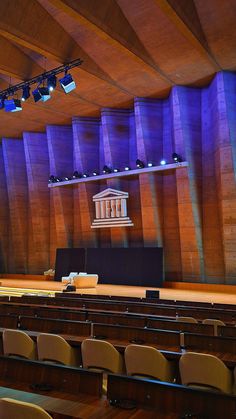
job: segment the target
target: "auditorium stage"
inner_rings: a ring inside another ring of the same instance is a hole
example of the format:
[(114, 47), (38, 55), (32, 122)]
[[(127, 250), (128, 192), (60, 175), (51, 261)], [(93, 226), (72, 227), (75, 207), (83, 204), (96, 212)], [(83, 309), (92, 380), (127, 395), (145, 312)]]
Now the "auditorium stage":
[[(204, 301), (218, 303), (225, 303), (236, 304), (236, 286), (228, 285), (199, 284), (187, 283), (178, 283), (168, 282), (164, 288), (147, 288), (145, 287), (98, 284), (96, 288), (92, 289), (81, 288), (77, 290), (78, 293), (85, 294), (91, 294), (119, 296), (124, 296), (145, 297), (145, 289), (160, 290), (160, 298), (193, 301)], [(21, 295), (25, 293), (44, 294), (54, 297), (55, 292), (61, 292), (65, 286), (61, 282), (51, 281), (53, 280), (30, 279), (19, 278), (18, 274), (14, 279), (14, 275), (11, 275), (11, 278), (0, 278), (0, 295)]]

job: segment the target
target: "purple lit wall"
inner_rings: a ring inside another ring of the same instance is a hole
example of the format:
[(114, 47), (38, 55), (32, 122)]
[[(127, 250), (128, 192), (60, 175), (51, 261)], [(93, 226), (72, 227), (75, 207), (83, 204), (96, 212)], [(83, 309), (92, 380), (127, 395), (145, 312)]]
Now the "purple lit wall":
[[(166, 280), (231, 284), (236, 283), (236, 74), (228, 72), (218, 74), (209, 86), (201, 89), (175, 86), (166, 100), (135, 98), (133, 109), (101, 109), (101, 118), (74, 117), (71, 126), (47, 126), (42, 134), (24, 132), (23, 140), (3, 139), (0, 154), (0, 192), (2, 205), (0, 210), (1, 226), (0, 260), (3, 270), (10, 272), (40, 273), (54, 265), (56, 247), (114, 247), (163, 246)], [(145, 162), (152, 161), (156, 166), (164, 156), (170, 163), (174, 150), (190, 163), (188, 168), (109, 180), (48, 189), (47, 181), (50, 174), (62, 177), (67, 175), (71, 176), (74, 170), (92, 175), (93, 170), (101, 170), (105, 164), (122, 170), (126, 164), (134, 168), (137, 157)], [(91, 229), (91, 224), (95, 216), (93, 195), (109, 187), (129, 192), (128, 214), (134, 223), (134, 228)]]

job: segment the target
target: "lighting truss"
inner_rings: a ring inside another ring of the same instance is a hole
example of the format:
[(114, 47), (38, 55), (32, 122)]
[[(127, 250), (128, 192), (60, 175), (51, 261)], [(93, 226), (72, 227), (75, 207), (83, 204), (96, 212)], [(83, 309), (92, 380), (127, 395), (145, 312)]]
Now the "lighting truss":
[(65, 74), (71, 69), (75, 67), (79, 66), (84, 62), (80, 59), (76, 59), (64, 65), (63, 65), (43, 73), (31, 79), (9, 87), (7, 89), (0, 91), (0, 99), (4, 97), (6, 98), (7, 97), (15, 94), (17, 91), (22, 90), (27, 86), (29, 86), (38, 83), (42, 83), (49, 78), (56, 75), (64, 72)]

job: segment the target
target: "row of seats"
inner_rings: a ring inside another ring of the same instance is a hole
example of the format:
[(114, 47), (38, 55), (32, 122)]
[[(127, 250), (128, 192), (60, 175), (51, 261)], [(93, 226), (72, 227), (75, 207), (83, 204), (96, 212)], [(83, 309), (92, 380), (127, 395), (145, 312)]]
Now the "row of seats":
[[(218, 326), (225, 326), (225, 323), (222, 321), (218, 319), (208, 319), (210, 318), (202, 320), (202, 324), (212, 325), (214, 328), (214, 335), (217, 336), (218, 336)], [(176, 319), (177, 321), (182, 322), (194, 323), (197, 324), (198, 322), (198, 320), (193, 317), (191, 317), (177, 316)]]
[[(149, 346), (137, 345), (134, 344), (126, 346), (124, 360), (121, 354), (108, 342), (102, 340), (92, 339), (85, 339), (81, 345), (82, 363), (84, 368), (95, 370), (101, 370), (107, 373), (111, 373), (122, 374), (126, 372), (130, 376), (153, 378), (162, 381), (171, 382), (175, 382), (175, 372), (173, 368), (172, 362), (167, 360), (162, 353), (156, 349)], [(181, 357), (179, 363), (179, 368), (182, 384), (192, 386), (202, 387), (229, 393), (233, 393), (233, 378), (231, 372), (220, 359), (212, 355), (190, 352), (186, 352)], [(37, 340), (38, 360), (54, 362), (66, 365), (76, 365), (75, 355), (74, 350), (61, 336), (43, 333), (38, 336)], [(25, 332), (17, 330), (5, 329), (3, 333), (3, 349), (5, 355), (15, 355), (30, 359), (35, 359), (36, 355), (36, 350), (34, 342)]]

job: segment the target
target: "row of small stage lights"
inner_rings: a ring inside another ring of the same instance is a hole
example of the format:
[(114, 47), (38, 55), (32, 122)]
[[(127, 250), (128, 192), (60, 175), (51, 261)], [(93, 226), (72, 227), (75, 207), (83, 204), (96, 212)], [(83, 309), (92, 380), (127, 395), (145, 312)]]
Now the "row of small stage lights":
[[(54, 175), (50, 175), (49, 179), (49, 183), (55, 183), (60, 182), (69, 181), (74, 179), (87, 178), (90, 176), (88, 173), (79, 173), (78, 171), (74, 171), (73, 175), (70, 177), (65, 177), (61, 178)], [(103, 169), (101, 174), (105, 175), (106, 174), (116, 173), (120, 172), (120, 169), (116, 168), (111, 168), (106, 165), (104, 165)], [(177, 153), (173, 153), (172, 156), (174, 163), (179, 163), (183, 161), (181, 156)], [(141, 169), (145, 168), (145, 163), (139, 159), (137, 159), (136, 162), (136, 168)], [(164, 166), (164, 165), (168, 164), (167, 160), (163, 159), (160, 161), (160, 165)], [(123, 171), (131, 171), (133, 170), (129, 166), (125, 166)], [(154, 166), (153, 162), (148, 162), (146, 167), (152, 167)], [(93, 171), (92, 176), (98, 176), (100, 173), (97, 171)]]

